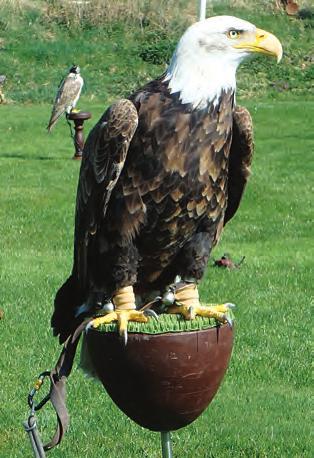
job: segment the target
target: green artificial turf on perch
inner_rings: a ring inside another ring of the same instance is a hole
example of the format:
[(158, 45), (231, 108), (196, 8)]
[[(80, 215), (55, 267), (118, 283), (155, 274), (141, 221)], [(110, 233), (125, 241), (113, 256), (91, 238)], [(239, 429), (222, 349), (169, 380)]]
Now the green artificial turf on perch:
[[(185, 332), (197, 331), (211, 328), (221, 325), (213, 318), (209, 318), (197, 316), (194, 320), (185, 320), (181, 315), (169, 314), (164, 313), (158, 316), (158, 320), (151, 318), (147, 323), (129, 322), (128, 325), (128, 333), (135, 333), (158, 334), (166, 333)], [(101, 324), (96, 330), (103, 332), (118, 332), (117, 323), (111, 323), (109, 324)], [(227, 315), (232, 321), (234, 318), (232, 311), (228, 311)]]

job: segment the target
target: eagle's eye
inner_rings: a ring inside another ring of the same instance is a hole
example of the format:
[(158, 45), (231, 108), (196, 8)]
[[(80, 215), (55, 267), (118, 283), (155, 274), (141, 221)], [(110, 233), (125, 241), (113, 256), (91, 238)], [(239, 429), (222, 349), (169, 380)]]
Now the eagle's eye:
[(232, 29), (233, 30), (229, 30), (227, 33), (227, 36), (232, 39), (235, 39), (239, 37), (240, 36), (240, 32), (236, 30)]

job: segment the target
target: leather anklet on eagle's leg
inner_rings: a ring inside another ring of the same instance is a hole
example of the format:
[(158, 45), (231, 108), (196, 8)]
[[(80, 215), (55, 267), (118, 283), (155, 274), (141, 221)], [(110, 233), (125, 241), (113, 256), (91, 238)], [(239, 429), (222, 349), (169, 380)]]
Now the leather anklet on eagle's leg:
[(235, 305), (230, 303), (212, 305), (200, 305), (199, 296), (197, 285), (194, 283), (189, 283), (175, 290), (175, 299), (174, 304), (167, 309), (166, 313), (175, 314), (180, 314), (187, 320), (193, 320), (197, 315), (205, 317), (213, 318), (222, 323), (227, 323), (232, 327), (232, 322), (228, 316), (227, 313), (229, 309)]
[(102, 324), (108, 324), (117, 321), (118, 330), (120, 335), (123, 339), (125, 344), (127, 343), (127, 330), (128, 322), (130, 321), (146, 323), (149, 316), (158, 317), (152, 310), (140, 311), (136, 310), (135, 297), (132, 285), (118, 289), (112, 299), (112, 301), (115, 307), (115, 311), (107, 313), (107, 314), (94, 319), (89, 323), (89, 327), (97, 328)]

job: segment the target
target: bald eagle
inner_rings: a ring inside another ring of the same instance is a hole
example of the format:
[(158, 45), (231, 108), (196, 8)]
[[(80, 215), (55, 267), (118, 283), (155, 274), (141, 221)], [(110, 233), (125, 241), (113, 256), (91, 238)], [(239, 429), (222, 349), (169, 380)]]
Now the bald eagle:
[(84, 83), (83, 79), (80, 74), (80, 66), (73, 65), (70, 69), (68, 75), (63, 79), (59, 85), (58, 89), (52, 110), (51, 116), (47, 128), (49, 133), (55, 125), (59, 119), (64, 113), (69, 114), (75, 107), (79, 99)]
[[(283, 47), (275, 36), (235, 17), (217, 16), (198, 22), (188, 28), (180, 40), (166, 72), (125, 99), (113, 104), (104, 114), (90, 133), (85, 145), (77, 192), (75, 225), (74, 262), (71, 275), (57, 293), (52, 321), (54, 332), (63, 342), (86, 314), (93, 314), (97, 308), (103, 308), (103, 316), (92, 321), (93, 326), (117, 320), (123, 335), (128, 320), (146, 321), (148, 317), (136, 306), (156, 294), (163, 295), (172, 287), (174, 302), (168, 311), (175, 313), (181, 312), (188, 320), (198, 314), (207, 316), (206, 307), (199, 305), (197, 285), (204, 273), (211, 250), (219, 239), (223, 227), (237, 211), (249, 174), (253, 152), (252, 123), (249, 111), (235, 105), (236, 71), (241, 61), (253, 53), (261, 53), (281, 59)], [(224, 307), (217, 307), (215, 316), (224, 320)], [(175, 280), (180, 277), (180, 288), (176, 288)]]

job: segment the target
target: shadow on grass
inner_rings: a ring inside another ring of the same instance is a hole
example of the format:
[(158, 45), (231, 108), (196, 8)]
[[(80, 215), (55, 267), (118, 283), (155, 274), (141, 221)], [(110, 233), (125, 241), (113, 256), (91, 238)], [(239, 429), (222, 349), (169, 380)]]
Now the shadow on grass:
[(72, 157), (67, 157), (47, 156), (32, 156), (16, 153), (2, 153), (0, 156), (1, 159), (13, 159), (28, 160), (49, 161), (59, 161), (68, 160), (68, 159), (72, 160)]

